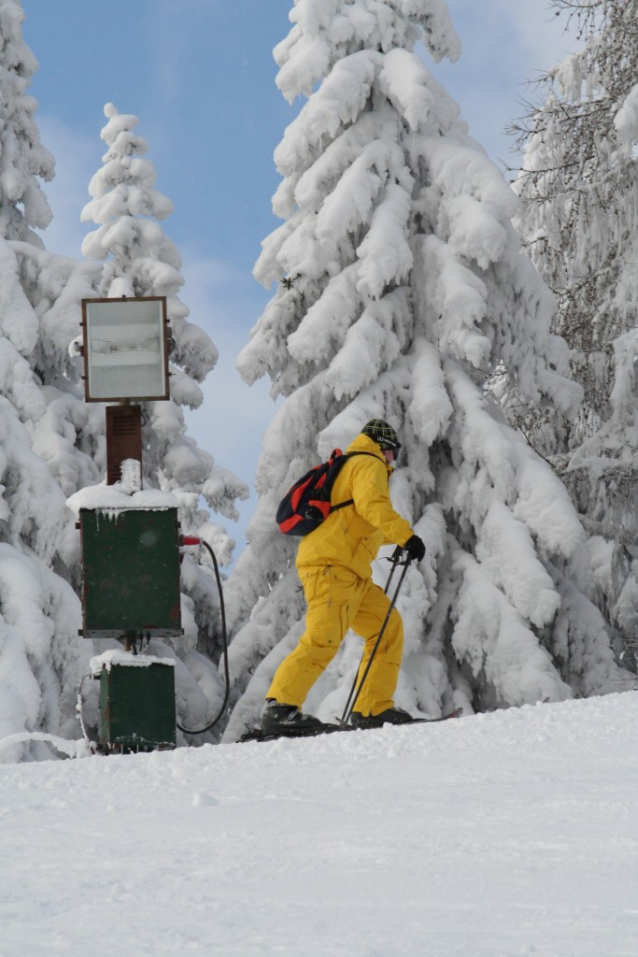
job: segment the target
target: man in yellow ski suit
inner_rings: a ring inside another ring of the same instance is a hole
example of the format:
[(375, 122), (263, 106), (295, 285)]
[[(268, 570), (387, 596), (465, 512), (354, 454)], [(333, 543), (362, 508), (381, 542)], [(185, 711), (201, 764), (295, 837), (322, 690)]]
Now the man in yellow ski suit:
[[(331, 512), (321, 525), (301, 540), (296, 563), (307, 603), (306, 628), (297, 646), (282, 662), (275, 673), (262, 714), (262, 731), (269, 733), (290, 731), (311, 733), (322, 726), (316, 719), (299, 711), (309, 690), (334, 657), (349, 627), (365, 640), (365, 649), (358, 676), (363, 674), (388, 611), (390, 600), (371, 579), (371, 564), (382, 544), (393, 543), (405, 547), (410, 557), (421, 561), (426, 548), (408, 524), (393, 508), (389, 496), (389, 477), (400, 446), (394, 429), (382, 420), (376, 419), (368, 423), (347, 449), (347, 453), (358, 453), (347, 460), (336, 478), (330, 497), (333, 505), (353, 499), (353, 504)], [(412, 719), (406, 712), (394, 707), (393, 698), (402, 657), (403, 629), (400, 615), (393, 609), (352, 715), (352, 723), (359, 727), (379, 726), (385, 723), (404, 723)]]

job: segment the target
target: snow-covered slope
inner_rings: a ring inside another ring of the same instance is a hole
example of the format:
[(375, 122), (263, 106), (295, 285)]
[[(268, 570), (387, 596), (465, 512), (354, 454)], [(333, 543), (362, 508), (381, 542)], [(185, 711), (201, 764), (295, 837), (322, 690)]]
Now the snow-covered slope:
[(424, 727), (390, 728), (310, 740), (221, 746), (145, 755), (2, 766), (0, 774), (0, 957), (131, 957), (196, 954), (225, 957), (515, 957), (634, 957), (638, 952), (638, 693), (516, 709)]

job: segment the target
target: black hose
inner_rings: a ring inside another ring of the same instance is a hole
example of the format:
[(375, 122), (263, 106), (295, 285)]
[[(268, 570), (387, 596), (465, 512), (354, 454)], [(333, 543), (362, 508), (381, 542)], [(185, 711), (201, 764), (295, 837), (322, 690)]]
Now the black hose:
[(210, 730), (219, 722), (223, 715), (228, 704), (230, 693), (230, 681), (228, 655), (228, 641), (224, 601), (222, 583), (217, 560), (212, 548), (203, 540), (200, 542), (206, 547), (210, 554), (212, 559), (219, 593), (222, 631), (224, 669), (226, 688), (222, 706), (217, 716), (205, 728), (194, 730), (186, 729), (176, 722), (177, 729), (186, 734), (202, 734)]

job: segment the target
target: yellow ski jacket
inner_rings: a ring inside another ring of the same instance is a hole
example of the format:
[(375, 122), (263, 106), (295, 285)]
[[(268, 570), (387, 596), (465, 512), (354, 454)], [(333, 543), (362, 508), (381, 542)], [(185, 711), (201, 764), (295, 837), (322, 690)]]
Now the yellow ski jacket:
[(333, 505), (352, 499), (354, 504), (332, 512), (320, 526), (301, 540), (295, 564), (300, 572), (309, 566), (341, 565), (347, 568), (363, 579), (371, 578), (371, 564), (382, 544), (397, 544), (403, 546), (413, 534), (411, 527), (393, 508), (389, 496), (389, 476), (393, 470), (388, 465), (378, 445), (366, 435), (360, 433), (350, 445), (346, 452), (365, 452), (370, 454), (354, 456), (344, 464), (333, 486), (331, 500)]

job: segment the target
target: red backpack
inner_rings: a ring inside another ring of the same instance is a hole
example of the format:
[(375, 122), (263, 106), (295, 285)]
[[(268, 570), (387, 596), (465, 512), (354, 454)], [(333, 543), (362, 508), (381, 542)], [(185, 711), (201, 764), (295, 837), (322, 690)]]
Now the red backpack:
[(314, 467), (291, 487), (279, 504), (276, 515), (276, 520), (282, 533), (295, 536), (305, 536), (321, 525), (331, 512), (353, 504), (353, 498), (335, 505), (330, 504), (331, 490), (342, 467), (352, 455), (370, 455), (377, 458), (373, 453), (362, 452), (342, 453), (340, 449), (335, 449), (331, 454), (329, 460)]

